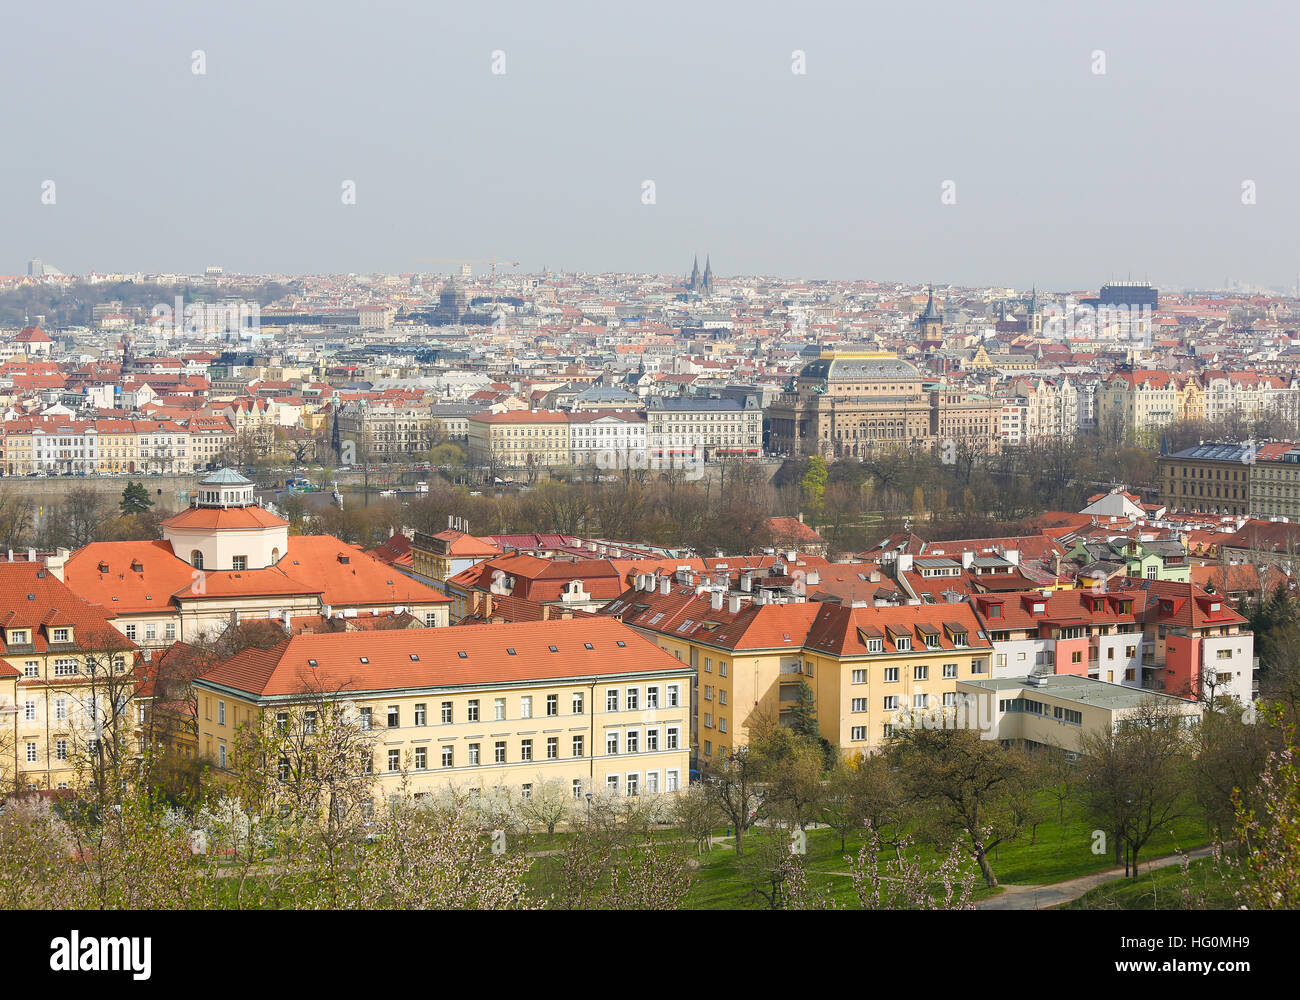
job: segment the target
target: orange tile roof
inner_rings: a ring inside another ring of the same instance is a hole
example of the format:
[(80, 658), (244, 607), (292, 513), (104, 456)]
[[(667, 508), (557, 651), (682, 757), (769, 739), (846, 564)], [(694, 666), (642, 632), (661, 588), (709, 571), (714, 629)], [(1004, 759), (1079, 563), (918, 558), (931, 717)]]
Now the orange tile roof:
[(217, 530), (283, 527), (288, 525), (288, 521), (278, 517), (261, 507), (256, 505), (245, 507), (216, 508), (206, 507), (190, 507), (162, 521), (164, 527), (188, 530)]
[(306, 687), (348, 691), (349, 696), (416, 688), (435, 689), (551, 680), (568, 680), (662, 672), (687, 673), (690, 668), (614, 619), (585, 617), (571, 620), (468, 626), (452, 629), (420, 629), (355, 633), (301, 634), (269, 650), (248, 649), (207, 672), (196, 683), (201, 686), (235, 690), (261, 698), (301, 694)]
[(407, 576), (358, 548), (329, 535), (289, 537), (287, 554), (279, 561), (278, 568), (298, 579), (314, 581), (323, 587), (323, 602), (335, 607), (429, 604), (450, 603), (451, 598)]
[[(72, 627), (73, 649), (131, 649), (135, 646), (108, 622), (104, 609), (89, 604), (38, 562), (14, 562), (0, 563), (0, 633), (0, 655), (17, 655), (32, 651), (42, 653), (50, 651), (51, 629), (58, 627)], [(16, 628), (31, 631), (31, 643), (21, 646), (16, 653), (7, 644), (7, 631)]]

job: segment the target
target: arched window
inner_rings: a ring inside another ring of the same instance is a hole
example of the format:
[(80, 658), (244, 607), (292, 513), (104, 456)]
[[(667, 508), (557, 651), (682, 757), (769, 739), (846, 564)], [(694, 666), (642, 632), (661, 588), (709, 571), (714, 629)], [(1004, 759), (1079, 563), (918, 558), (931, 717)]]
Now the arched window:
[(278, 563), (280, 556), (279, 552), (278, 547), (273, 547), (271, 554), (271, 565)]
[(196, 549), (191, 552), (191, 563), (194, 568), (202, 570), (203, 568), (203, 555), (201, 551)]

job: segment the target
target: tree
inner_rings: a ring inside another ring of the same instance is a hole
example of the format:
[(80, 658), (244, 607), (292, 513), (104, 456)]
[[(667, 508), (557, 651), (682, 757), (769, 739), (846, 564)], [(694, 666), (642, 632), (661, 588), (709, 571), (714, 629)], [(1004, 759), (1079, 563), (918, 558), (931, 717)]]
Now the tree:
[(1016, 838), (1023, 818), (1016, 807), (1019, 798), (1030, 793), (1030, 764), (1021, 750), (1003, 750), (997, 743), (983, 740), (977, 730), (957, 729), (904, 728), (891, 751), (908, 800), (930, 808), (929, 821), (941, 839), (962, 840), (990, 888), (998, 886), (988, 855), (1001, 843)]
[(761, 753), (748, 746), (737, 746), (705, 770), (705, 786), (722, 815), (735, 831), (737, 858), (744, 855), (744, 835), (758, 820), (763, 808), (761, 783), (765, 777), (766, 762)]
[(848, 833), (863, 827), (866, 821), (867, 802), (859, 786), (860, 770), (850, 761), (841, 758), (829, 772), (825, 794), (820, 804), (820, 819), (841, 836), (841, 853), (845, 852)]
[[(1289, 725), (1285, 731), (1284, 747), (1270, 754), (1254, 796), (1258, 807), (1247, 806), (1245, 796), (1235, 795), (1234, 834), (1238, 845), (1239, 861), (1228, 863), (1229, 869), (1239, 877), (1238, 900), (1247, 908), (1290, 910), (1300, 908), (1300, 768), (1296, 761), (1295, 728)], [(1282, 724), (1281, 712), (1274, 712), (1275, 723)]]
[(349, 898), (362, 907), (408, 911), (436, 909), (479, 910), (521, 909), (529, 906), (525, 877), (533, 862), (523, 854), (494, 853), (492, 844), (467, 818), (469, 810), (426, 805), (414, 799), (405, 789), (383, 805), (369, 831), (368, 841), (354, 843), (349, 860), (356, 874), (357, 890)]
[[(956, 844), (928, 867), (909, 851), (912, 845), (910, 838), (904, 838), (895, 845), (895, 856), (881, 865), (883, 843), (877, 830), (868, 823), (867, 840), (856, 857), (848, 859), (854, 892), (862, 908), (870, 910), (887, 910), (974, 909), (970, 901), (977, 873), (963, 857), (963, 852)], [(941, 896), (934, 893), (936, 883), (943, 891)]]
[(807, 470), (800, 484), (801, 492), (811, 514), (814, 518), (819, 517), (822, 511), (828, 478), (828, 472), (826, 459), (819, 455), (810, 456)]
[(812, 690), (806, 681), (801, 681), (796, 690), (795, 698), (791, 705), (789, 728), (795, 733), (807, 739), (815, 740), (820, 737), (816, 715), (815, 698)]
[(154, 503), (147, 490), (142, 483), (129, 481), (123, 491), (119, 505), (122, 515), (142, 514), (152, 508)]
[(1168, 700), (1146, 699), (1111, 731), (1085, 734), (1082, 743), (1083, 758), (1079, 770), (1092, 814), (1132, 850), (1132, 878), (1137, 878), (1139, 852), (1154, 832), (1181, 815), (1189, 787), (1190, 741), (1183, 714)]
[(764, 790), (764, 802), (770, 815), (777, 819), (791, 831), (804, 829), (817, 815), (826, 792), (824, 783), (825, 757), (820, 743), (802, 736), (789, 728), (778, 726), (755, 738), (762, 744), (761, 751), (768, 760)]
[(535, 824), (545, 828), (548, 834), (554, 834), (556, 826), (568, 818), (572, 810), (574, 802), (570, 789), (559, 779), (542, 779), (540, 775), (533, 785), (530, 796), (521, 800), (519, 811), (526, 824)]
[(712, 849), (712, 831), (723, 822), (723, 816), (714, 797), (703, 787), (697, 784), (680, 791), (674, 798), (672, 815), (674, 824), (694, 846), (697, 854)]

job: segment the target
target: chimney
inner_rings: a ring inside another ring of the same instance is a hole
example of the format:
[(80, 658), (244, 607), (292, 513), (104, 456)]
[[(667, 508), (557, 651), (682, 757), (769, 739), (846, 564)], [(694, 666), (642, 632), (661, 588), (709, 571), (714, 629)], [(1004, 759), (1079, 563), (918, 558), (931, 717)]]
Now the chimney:
[(812, 569), (807, 572), (805, 578), (805, 586), (815, 586), (820, 584), (820, 575), (818, 570)]
[(551, 606), (543, 603), (541, 610), (541, 621), (550, 621)]
[(753, 587), (753, 582), (751, 573), (747, 571), (740, 574), (740, 588), (742, 591), (747, 593), (752, 591)]
[(490, 619), (493, 611), (493, 596), (490, 591), (484, 595), (484, 619)]
[(804, 523), (804, 515), (801, 510), (798, 514), (798, 520), (800, 524)]
[(668, 577), (664, 577), (660, 582), (660, 591), (661, 595), (666, 596), (670, 594), (671, 590), (671, 581)]
[(714, 610), (721, 610), (724, 600), (724, 595), (722, 591), (718, 590), (714, 590), (711, 594), (711, 608)]
[(912, 554), (908, 553), (899, 553), (896, 562), (896, 567), (898, 572), (910, 572), (913, 568), (914, 558)]
[(634, 578), (634, 589), (638, 591), (642, 590), (644, 586), (644, 574), (636, 574)]
[(291, 633), (292, 625), (290, 609), (285, 609), (283, 613), (283, 626), (286, 633)]
[(1018, 549), (1008, 549), (1004, 551), (1004, 558), (1014, 566), (1020, 566), (1020, 553)]
[(737, 595), (731, 595), (728, 600), (728, 609), (731, 614), (736, 614), (740, 612), (741, 598)]
[(787, 561), (788, 563), (793, 564), (797, 562), (798, 554), (797, 550), (790, 550), (786, 553)]
[(961, 565), (963, 569), (969, 569), (973, 564), (975, 553), (972, 551), (968, 550), (961, 553)]

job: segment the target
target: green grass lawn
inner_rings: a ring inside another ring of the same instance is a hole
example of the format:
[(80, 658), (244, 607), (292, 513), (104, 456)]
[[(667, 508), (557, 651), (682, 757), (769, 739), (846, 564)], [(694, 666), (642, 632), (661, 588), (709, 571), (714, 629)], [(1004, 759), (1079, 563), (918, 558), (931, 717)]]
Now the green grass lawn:
[(1190, 890), (1195, 909), (1235, 909), (1237, 905), (1216, 870), (1212, 859), (1204, 858), (1191, 862), (1185, 876), (1180, 866), (1174, 865), (1143, 873), (1135, 880), (1119, 880), (1093, 889), (1078, 899), (1063, 905), (1059, 909), (1089, 909), (1156, 910), (1182, 909), (1186, 907), (1183, 890)]
[[(1032, 831), (1027, 828), (1016, 841), (1001, 845), (990, 857), (990, 863), (1000, 884), (1048, 884), (1114, 867), (1112, 850), (1100, 856), (1092, 853), (1094, 823), (1067, 810), (1063, 824), (1055, 815)], [(737, 909), (760, 908), (766, 905), (738, 870), (734, 850), (717, 845), (710, 854), (703, 856), (687, 905), (701, 909)], [(855, 901), (849, 878), (842, 874), (849, 870), (843, 854), (856, 855), (864, 842), (861, 836), (849, 836), (842, 853), (839, 834), (827, 828), (808, 830), (806, 863), (810, 888), (827, 888), (834, 899), (852, 905)], [(1139, 860), (1206, 845), (1210, 839), (1199, 811), (1191, 810), (1188, 816), (1171, 823), (1170, 828), (1152, 836)], [(977, 900), (1001, 891), (988, 889), (980, 878), (972, 897)], [(786, 839), (787, 833), (751, 830), (746, 836), (747, 846), (755, 837), (776, 835)], [(923, 861), (935, 860), (935, 851), (926, 844), (915, 848)]]

